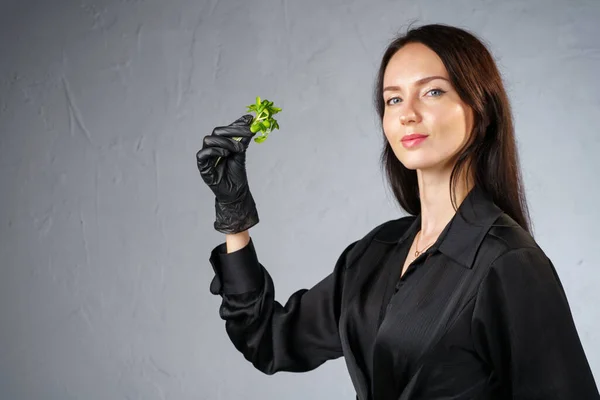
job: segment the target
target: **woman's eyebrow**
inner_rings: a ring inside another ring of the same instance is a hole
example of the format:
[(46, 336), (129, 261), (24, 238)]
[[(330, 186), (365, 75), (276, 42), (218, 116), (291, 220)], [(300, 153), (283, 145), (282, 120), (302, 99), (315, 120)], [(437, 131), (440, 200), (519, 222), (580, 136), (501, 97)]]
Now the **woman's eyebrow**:
[[(414, 85), (421, 85), (435, 79), (440, 79), (445, 80), (449, 82), (450, 81), (446, 78), (441, 76), (431, 76), (423, 78), (422, 78), (416, 81)], [(390, 91), (400, 91), (402, 87), (398, 86), (388, 86), (383, 89), (383, 92)]]

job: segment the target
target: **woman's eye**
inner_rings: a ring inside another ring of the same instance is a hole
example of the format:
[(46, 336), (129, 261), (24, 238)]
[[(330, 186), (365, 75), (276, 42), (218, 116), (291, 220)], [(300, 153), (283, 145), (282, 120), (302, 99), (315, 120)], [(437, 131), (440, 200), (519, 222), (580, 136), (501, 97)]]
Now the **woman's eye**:
[(431, 90), (427, 92), (429, 93), (436, 92), (440, 93), (437, 95), (433, 95), (434, 97), (438, 97), (443, 94), (446, 93), (446, 92), (441, 89), (437, 88), (435, 89), (431, 89)]
[[(430, 90), (426, 93), (428, 94), (432, 93), (431, 97), (438, 97), (447, 92), (443, 90), (438, 88), (435, 88)], [(398, 97), (392, 97), (386, 101), (386, 105), (391, 105), (396, 104), (402, 100)], [(393, 102), (394, 100), (398, 100), (398, 102)]]

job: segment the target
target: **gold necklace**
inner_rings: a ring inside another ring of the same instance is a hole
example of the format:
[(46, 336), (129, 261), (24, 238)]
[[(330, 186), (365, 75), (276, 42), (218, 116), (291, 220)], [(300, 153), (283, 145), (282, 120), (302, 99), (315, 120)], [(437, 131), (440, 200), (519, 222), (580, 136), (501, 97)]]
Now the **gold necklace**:
[(417, 236), (415, 246), (415, 250), (414, 257), (416, 258), (426, 250), (433, 244), (435, 243), (435, 241), (431, 243), (422, 250), (420, 251), (419, 252), (418, 247), (419, 237), (421, 233), (421, 231), (420, 230), (417, 234)]

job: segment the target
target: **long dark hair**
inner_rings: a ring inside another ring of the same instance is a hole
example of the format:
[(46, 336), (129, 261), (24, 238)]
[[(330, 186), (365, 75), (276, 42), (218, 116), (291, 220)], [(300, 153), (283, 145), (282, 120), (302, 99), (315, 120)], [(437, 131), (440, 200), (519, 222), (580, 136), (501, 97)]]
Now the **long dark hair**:
[[(411, 29), (392, 40), (383, 54), (374, 89), (374, 102), (382, 127), (385, 103), (383, 97), (383, 79), (385, 70), (392, 56), (407, 43), (421, 43), (438, 54), (449, 74), (450, 81), (460, 97), (473, 110), (474, 122), (471, 139), (459, 154), (451, 175), (450, 190), (453, 207), (457, 210), (454, 200), (456, 182), (465, 167), (468, 174), (474, 166), (474, 183), (485, 191), (499, 207), (529, 233), (531, 224), (519, 164), (511, 107), (499, 71), (489, 50), (474, 34), (456, 27), (440, 24), (431, 24)], [(397, 158), (384, 134), (383, 148), (380, 161), (393, 192), (400, 206), (412, 216), (420, 213), (419, 191), (416, 171), (407, 169)]]

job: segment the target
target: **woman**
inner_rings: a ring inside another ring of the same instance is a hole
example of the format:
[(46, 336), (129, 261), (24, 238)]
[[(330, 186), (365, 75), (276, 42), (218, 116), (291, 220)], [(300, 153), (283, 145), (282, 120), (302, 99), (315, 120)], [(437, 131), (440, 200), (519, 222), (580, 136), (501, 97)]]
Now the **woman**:
[[(266, 373), (312, 370), (328, 360), (344, 356), (359, 399), (600, 399), (593, 377), (573, 321), (566, 295), (553, 265), (531, 236), (519, 167), (509, 103), (496, 65), (487, 49), (472, 33), (446, 25), (428, 25), (413, 29), (392, 41), (384, 54), (375, 87), (375, 101), (385, 135), (381, 161), (398, 202), (411, 215), (383, 223), (344, 249), (331, 273), (312, 288), (294, 292), (284, 306), (274, 299), (274, 283), (264, 266), (259, 263), (248, 229), (260, 221), (248, 186), (245, 168), (245, 152), (251, 138), (248, 115), (204, 138), (204, 148), (197, 153), (197, 163), (203, 179), (216, 195), (216, 230), (226, 234), (226, 242), (214, 248), (209, 258), (215, 273), (210, 292), (222, 297), (220, 313), (231, 341), (256, 368)], [(228, 160), (214, 167), (217, 156)], [(244, 137), (240, 143), (231, 138)]]

